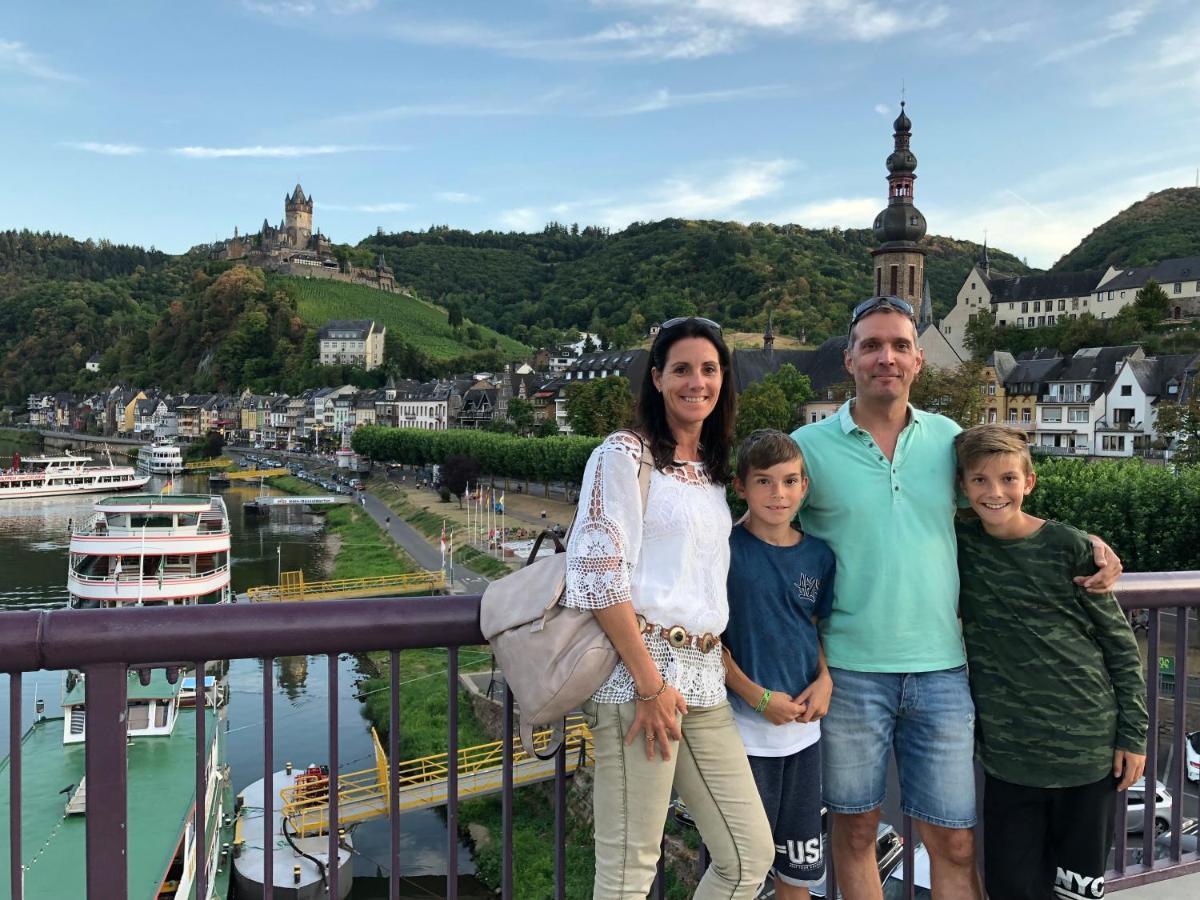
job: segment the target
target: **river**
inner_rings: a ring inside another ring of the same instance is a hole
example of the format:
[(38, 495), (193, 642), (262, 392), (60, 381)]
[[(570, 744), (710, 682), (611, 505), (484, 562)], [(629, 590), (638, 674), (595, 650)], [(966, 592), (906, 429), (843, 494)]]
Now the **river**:
[[(29, 500), (0, 500), (0, 622), (6, 610), (59, 608), (65, 605), (69, 522), (87, 520), (97, 495)], [(258, 485), (242, 484), (223, 489), (232, 524), (232, 585), (236, 594), (256, 585), (275, 583), (278, 570), (304, 570), (306, 580), (319, 580), (327, 564), (322, 518), (290, 506), (271, 511), (270, 521), (244, 520), (241, 504), (258, 493)], [(299, 766), (327, 759), (328, 666), (324, 656), (282, 658), (275, 661), (275, 759), (278, 765), (289, 759)], [(236, 792), (262, 776), (262, 668), (259, 660), (234, 660), (229, 669), (230, 702), (227, 708), (227, 756)], [(401, 873), (406, 880), (405, 896), (426, 897), (443, 895), (447, 833), (441, 813), (429, 810), (402, 816)], [(344, 655), (339, 659), (339, 752), (342, 772), (370, 767), (372, 756), (369, 728), (356, 697), (356, 684), (364, 677), (354, 656)], [(364, 823), (355, 830), (355, 900), (387, 896), (375, 876), (387, 875), (390, 837), (386, 821)], [(32, 721), (35, 695), (47, 700), (49, 715), (54, 715), (60, 692), (60, 674), (44, 672), (26, 676), (23, 685), (23, 722)], [(459, 847), (460, 897), (490, 896), (472, 877), (474, 869), (469, 850)], [(177, 478), (176, 492), (207, 493), (207, 479), (201, 475)], [(0, 464), (7, 465), (14, 449), (28, 456), (28, 449), (15, 446), (0, 432)], [(8, 752), (8, 716), (0, 716), (0, 757)], [(0, 710), (8, 710), (9, 678), (0, 676)]]

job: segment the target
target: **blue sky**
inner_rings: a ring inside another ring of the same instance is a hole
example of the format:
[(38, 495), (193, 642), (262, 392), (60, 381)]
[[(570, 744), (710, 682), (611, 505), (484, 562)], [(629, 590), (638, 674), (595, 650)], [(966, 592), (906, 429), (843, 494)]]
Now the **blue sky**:
[(1109, 216), (1153, 190), (1194, 184), (1200, 160), (1200, 5), (1181, 0), (981, 0), (969, 2), (854, 0), (223, 0), (189, 2), (44, 0), (10, 4), (0, 25), (0, 109), (7, 137), (0, 146), (0, 227), (25, 227), (148, 245), (174, 252), (282, 217), (282, 199), (298, 180), (316, 198), (315, 224), (335, 241), (355, 242), (373, 231), (445, 225), (537, 231), (549, 220), (611, 226), (672, 216), (866, 227), (885, 202), (884, 160), (904, 83), (919, 162), (916, 198), (934, 233), (981, 240), (1047, 266)]

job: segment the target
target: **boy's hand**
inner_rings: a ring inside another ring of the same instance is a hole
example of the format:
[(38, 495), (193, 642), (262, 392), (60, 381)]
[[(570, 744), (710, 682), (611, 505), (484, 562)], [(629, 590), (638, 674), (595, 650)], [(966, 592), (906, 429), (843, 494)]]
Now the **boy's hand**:
[(1093, 546), (1095, 564), (1098, 566), (1098, 571), (1090, 576), (1077, 576), (1073, 579), (1076, 584), (1081, 586), (1090, 593), (1107, 593), (1112, 590), (1123, 571), (1123, 566), (1121, 560), (1109, 545), (1100, 538), (1094, 535), (1087, 535)]
[(789, 695), (780, 691), (773, 691), (767, 706), (762, 714), (774, 725), (782, 725), (796, 720), (803, 710), (801, 706)]
[(1146, 756), (1118, 749), (1114, 751), (1113, 764), (1113, 777), (1120, 779), (1116, 790), (1124, 791), (1131, 787), (1144, 774)]
[(797, 704), (803, 707), (802, 714), (798, 717), (798, 721), (806, 723), (818, 720), (824, 717), (828, 710), (833, 687), (833, 683), (827, 669), (823, 669), (814, 680), (796, 699)]

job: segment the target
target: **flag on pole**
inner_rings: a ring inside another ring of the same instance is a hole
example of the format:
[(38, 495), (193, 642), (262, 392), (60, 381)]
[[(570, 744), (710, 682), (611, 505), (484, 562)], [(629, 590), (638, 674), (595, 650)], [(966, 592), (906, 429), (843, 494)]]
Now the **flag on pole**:
[(496, 511), (502, 513), (504, 512), (504, 505), (505, 495), (502, 491), (496, 503)]
[(442, 560), (442, 568), (445, 569), (446, 563), (447, 540), (446, 525), (445, 518), (443, 521), (442, 530), (440, 540), (440, 545)]

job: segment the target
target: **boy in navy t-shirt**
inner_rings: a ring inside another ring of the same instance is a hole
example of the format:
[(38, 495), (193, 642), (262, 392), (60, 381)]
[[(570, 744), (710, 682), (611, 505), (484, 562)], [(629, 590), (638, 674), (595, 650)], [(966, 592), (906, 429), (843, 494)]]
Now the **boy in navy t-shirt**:
[(820, 719), (827, 713), (832, 687), (815, 622), (828, 616), (832, 605), (835, 558), (827, 544), (791, 525), (808, 487), (800, 448), (788, 435), (772, 430), (757, 430), (738, 448), (735, 490), (748, 504), (747, 516), (731, 530), (728, 584), (729, 622), (723, 638), (730, 701), (773, 832), (776, 846), (775, 889), (779, 900), (809, 900), (809, 887), (821, 881), (824, 874), (821, 817)]

